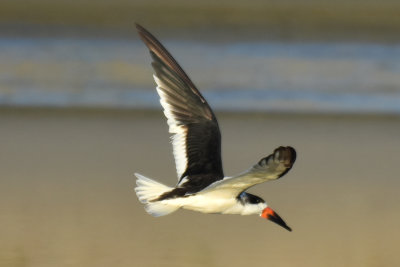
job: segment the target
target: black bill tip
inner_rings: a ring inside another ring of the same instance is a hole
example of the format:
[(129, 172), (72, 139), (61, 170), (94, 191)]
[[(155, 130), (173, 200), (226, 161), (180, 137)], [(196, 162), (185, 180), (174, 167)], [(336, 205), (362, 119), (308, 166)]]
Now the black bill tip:
[(261, 217), (265, 218), (279, 225), (287, 230), (291, 232), (292, 230), (278, 214), (270, 208), (268, 207), (264, 209), (261, 215)]

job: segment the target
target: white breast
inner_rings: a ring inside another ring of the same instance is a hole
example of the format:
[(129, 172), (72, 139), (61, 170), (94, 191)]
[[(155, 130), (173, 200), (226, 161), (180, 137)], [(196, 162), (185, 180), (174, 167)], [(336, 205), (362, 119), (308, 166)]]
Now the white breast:
[(218, 190), (205, 193), (200, 193), (190, 196), (172, 199), (163, 200), (162, 203), (169, 205), (178, 206), (185, 209), (196, 211), (204, 213), (211, 213), (234, 214), (244, 215), (259, 214), (267, 205), (264, 203), (260, 203), (257, 205), (244, 205), (239, 201), (235, 198), (226, 198), (225, 194), (218, 194)]

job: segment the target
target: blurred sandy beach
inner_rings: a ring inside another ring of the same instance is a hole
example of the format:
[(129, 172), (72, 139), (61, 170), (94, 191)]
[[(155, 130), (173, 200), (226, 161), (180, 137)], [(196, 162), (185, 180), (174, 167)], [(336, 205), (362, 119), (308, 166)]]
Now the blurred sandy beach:
[(279, 145), (292, 145), (298, 152), (297, 162), (289, 174), (280, 180), (264, 184), (250, 190), (262, 196), (288, 223), (294, 230), (290, 233), (256, 216), (206, 215), (183, 210), (163, 218), (154, 218), (146, 214), (133, 192), (135, 171), (172, 185), (176, 182), (174, 164), (165, 121), (161, 112), (70, 109), (2, 109), (0, 113), (1, 135), (0, 238), (0, 266), (256, 266), (396, 266), (399, 262), (400, 233), (397, 228), (400, 223), (398, 166), (400, 121), (398, 117), (378, 116), (315, 116), (218, 113), (223, 139), (223, 158), (225, 173), (231, 175), (244, 170)]

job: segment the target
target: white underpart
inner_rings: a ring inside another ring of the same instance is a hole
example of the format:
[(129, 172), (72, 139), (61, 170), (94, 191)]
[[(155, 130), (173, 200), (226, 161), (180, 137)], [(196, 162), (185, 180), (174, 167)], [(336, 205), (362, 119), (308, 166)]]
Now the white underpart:
[(173, 206), (204, 213), (214, 213), (229, 214), (246, 215), (261, 214), (262, 210), (267, 207), (267, 203), (252, 204), (248, 204), (244, 205), (239, 201), (235, 198), (225, 198), (224, 195), (220, 195), (217, 191), (213, 191), (215, 192), (200, 193), (182, 198), (169, 199), (161, 201), (160, 202), (166, 205)]
[(173, 134), (172, 138), (173, 152), (178, 177), (179, 179), (187, 168), (187, 157), (186, 153), (187, 149), (186, 139), (187, 133), (187, 128), (179, 123), (171, 111), (172, 107), (166, 100), (167, 98), (163, 90), (163, 83), (157, 76), (153, 75), (154, 79), (157, 84), (157, 91), (160, 97), (160, 102), (164, 110), (164, 113), (167, 119), (167, 122), (169, 126), (169, 132)]
[(180, 208), (206, 213), (212, 213), (233, 214), (244, 215), (261, 214), (262, 210), (267, 207), (267, 203), (249, 204), (244, 205), (235, 198), (226, 198), (223, 193), (216, 191), (200, 192), (195, 195), (177, 198), (168, 199), (160, 201), (152, 201), (164, 193), (173, 189), (173, 188), (164, 185), (137, 173), (134, 174), (138, 177), (137, 178), (135, 191), (140, 201), (145, 204), (145, 210), (151, 215), (157, 217), (166, 215), (175, 211)]

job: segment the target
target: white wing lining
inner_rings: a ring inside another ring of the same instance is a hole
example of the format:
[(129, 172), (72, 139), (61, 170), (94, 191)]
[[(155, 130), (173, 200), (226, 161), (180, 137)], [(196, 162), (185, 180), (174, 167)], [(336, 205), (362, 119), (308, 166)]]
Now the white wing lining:
[(188, 164), (187, 155), (186, 151), (187, 151), (186, 139), (187, 133), (187, 127), (179, 124), (174, 115), (171, 111), (172, 106), (166, 102), (166, 98), (167, 98), (163, 90), (163, 82), (155, 75), (153, 75), (155, 81), (157, 85), (157, 91), (160, 97), (160, 102), (164, 110), (164, 113), (166, 117), (169, 128), (169, 132), (173, 134), (171, 137), (172, 141), (173, 149), (173, 153), (175, 161), (176, 169), (179, 179), (186, 169)]

